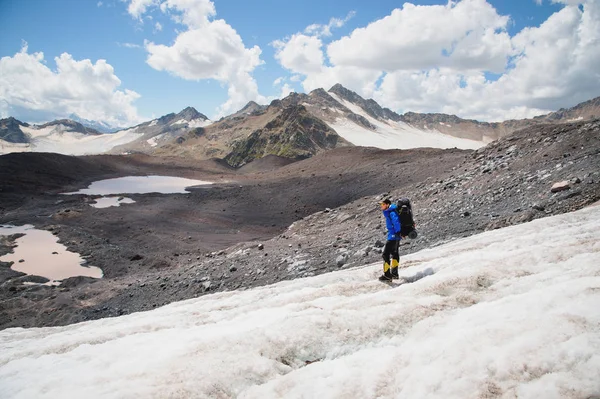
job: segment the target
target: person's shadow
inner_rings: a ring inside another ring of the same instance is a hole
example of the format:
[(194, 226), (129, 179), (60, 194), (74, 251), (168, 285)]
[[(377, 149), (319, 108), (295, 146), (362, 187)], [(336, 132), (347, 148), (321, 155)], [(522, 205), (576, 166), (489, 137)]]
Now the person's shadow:
[(434, 274), (435, 273), (433, 269), (431, 268), (427, 268), (426, 270), (420, 271), (415, 274), (411, 276), (401, 276), (401, 278), (405, 280), (406, 283), (413, 283), (423, 278)]

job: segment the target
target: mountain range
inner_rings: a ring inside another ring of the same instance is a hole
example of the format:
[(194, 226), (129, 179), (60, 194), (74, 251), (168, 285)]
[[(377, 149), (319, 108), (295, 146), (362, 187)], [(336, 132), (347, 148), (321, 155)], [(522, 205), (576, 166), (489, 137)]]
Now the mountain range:
[(534, 118), (493, 123), (465, 119), (452, 115), (435, 113), (431, 114), (408, 112), (402, 115), (381, 106), (372, 99), (366, 99), (337, 83), (328, 91), (317, 89), (307, 93), (292, 93), (282, 99), (273, 101), (267, 106), (252, 101), (240, 110), (215, 122), (191, 107), (112, 133), (106, 124), (83, 120), (74, 115), (72, 119), (63, 119), (40, 125), (30, 125), (11, 118), (0, 120), (0, 153), (23, 151), (39, 151), (78, 155), (110, 152), (117, 154), (141, 153), (164, 156), (182, 156), (200, 159), (220, 158), (236, 168), (269, 154), (292, 159), (303, 159), (334, 148), (354, 145), (390, 149), (406, 149), (423, 147), (476, 149), (515, 131), (540, 124), (592, 119), (600, 116), (600, 96), (569, 109), (564, 109)]

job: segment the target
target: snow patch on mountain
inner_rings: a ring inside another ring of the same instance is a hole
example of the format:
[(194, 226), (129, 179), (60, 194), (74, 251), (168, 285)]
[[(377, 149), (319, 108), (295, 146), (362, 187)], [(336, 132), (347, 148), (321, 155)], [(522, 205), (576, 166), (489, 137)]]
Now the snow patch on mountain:
[(597, 377), (600, 373), (600, 228), (600, 205), (572, 213), (543, 219), (470, 237), (401, 258), (402, 273), (410, 283), (394, 287), (375, 281), (382, 268), (380, 263), (244, 291), (225, 292), (172, 304), (159, 309), (63, 327), (27, 329), (16, 328), (0, 331), (0, 384), (4, 396), (13, 398), (100, 397), (227, 397), (250, 398), (350, 397), (457, 398), (500, 397), (550, 398), (569, 397), (585, 398), (600, 395)]
[(167, 133), (163, 133), (153, 137), (145, 141), (152, 147), (154, 147), (158, 146), (158, 142), (162, 139), (167, 135)]
[(196, 119), (188, 122), (188, 127), (191, 128), (205, 127), (210, 125), (214, 122), (208, 119), (207, 120), (197, 119)]
[(377, 128), (373, 131), (361, 126), (342, 116), (338, 117), (334, 122), (328, 123), (338, 134), (355, 145), (375, 147), (385, 149), (407, 149), (423, 147), (444, 148), (477, 149), (485, 145), (483, 142), (459, 138), (444, 134), (434, 129), (421, 130), (405, 123), (390, 120), (382, 121), (372, 117), (360, 107), (342, 98), (336, 94), (328, 93), (337, 101), (355, 114), (365, 118), (371, 124)]
[(30, 137), (30, 143), (25, 146), (6, 145), (0, 143), (0, 153), (31, 151), (38, 152), (51, 152), (69, 155), (83, 155), (103, 153), (111, 149), (116, 146), (128, 143), (138, 138), (142, 134), (136, 134), (134, 129), (129, 129), (111, 134), (89, 135), (68, 131), (64, 125), (55, 125), (42, 128), (22, 127), (23, 132)]

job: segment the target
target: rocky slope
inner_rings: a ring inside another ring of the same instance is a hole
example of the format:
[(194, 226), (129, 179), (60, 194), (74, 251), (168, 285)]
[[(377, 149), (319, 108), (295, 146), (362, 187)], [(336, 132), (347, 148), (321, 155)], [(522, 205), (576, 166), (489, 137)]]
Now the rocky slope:
[(18, 120), (12, 117), (4, 119), (0, 119), (0, 139), (10, 143), (28, 143), (29, 141), (28, 137), (25, 135), (21, 129), (21, 126), (28, 127), (29, 125)]
[[(16, 183), (8, 203), (1, 212), (0, 223), (31, 223), (53, 231), (70, 250), (86, 255), (90, 264), (102, 267), (106, 276), (103, 280), (71, 279), (58, 288), (22, 285), (26, 278), (11, 274), (0, 283), (0, 327), (55, 325), (133, 312), (212, 292), (256, 286), (380, 261), (380, 248), (385, 238), (385, 225), (375, 201), (384, 197), (411, 197), (420, 237), (402, 242), (401, 255), (487, 230), (579, 209), (600, 200), (600, 120), (585, 122), (534, 126), (509, 135), (477, 151), (421, 149), (405, 151), (350, 147), (340, 148), (278, 168), (275, 157), (266, 165), (244, 173), (215, 164), (208, 170), (200, 166), (170, 165), (145, 157), (133, 165), (125, 158), (86, 157), (84, 161), (109, 167), (102, 176), (137, 173), (167, 173), (221, 182), (212, 188), (194, 190), (188, 195), (137, 195), (132, 206), (102, 210), (89, 207), (84, 197), (60, 198), (58, 187), (41, 188), (45, 193), (36, 192), (33, 172), (27, 193)], [(48, 181), (47, 169), (30, 159), (22, 161), (23, 169), (36, 168), (38, 181)], [(61, 158), (64, 172), (71, 170), (65, 158)], [(66, 182), (72, 187), (78, 181), (76, 176)], [(560, 230), (553, 239), (560, 245)], [(73, 216), (66, 218), (65, 208)]]
[(234, 167), (238, 167), (254, 160), (268, 155), (272, 155), (292, 159), (301, 159), (310, 157), (324, 151), (339, 147), (351, 145), (343, 139), (323, 122), (309, 114), (305, 107), (301, 105), (285, 107), (280, 114), (261, 129), (254, 131), (248, 138), (235, 142), (231, 151), (225, 158), (226, 162)]

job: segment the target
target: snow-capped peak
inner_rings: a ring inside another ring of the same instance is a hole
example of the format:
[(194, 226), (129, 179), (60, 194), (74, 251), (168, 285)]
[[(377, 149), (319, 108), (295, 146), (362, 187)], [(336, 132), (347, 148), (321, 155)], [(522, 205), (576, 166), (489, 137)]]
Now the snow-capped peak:
[(80, 117), (76, 114), (70, 114), (69, 119), (79, 123), (84, 126), (95, 130), (101, 133), (113, 133), (120, 130), (125, 129), (122, 127), (116, 127), (109, 124), (103, 121), (97, 121), (85, 119)]

